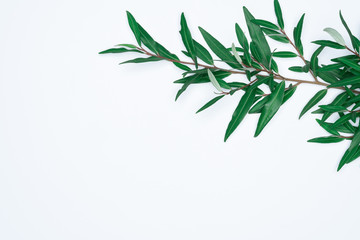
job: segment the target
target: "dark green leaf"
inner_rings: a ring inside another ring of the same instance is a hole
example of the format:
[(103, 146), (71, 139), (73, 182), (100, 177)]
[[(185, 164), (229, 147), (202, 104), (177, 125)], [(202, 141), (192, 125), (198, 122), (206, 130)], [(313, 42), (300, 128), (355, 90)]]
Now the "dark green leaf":
[(195, 67), (198, 68), (197, 63), (197, 57), (196, 50), (191, 34), (189, 29), (185, 18), (184, 13), (182, 13), (181, 16), (181, 20), (180, 25), (181, 23), (181, 28), (180, 33), (185, 47), (188, 53), (189, 53), (195, 64)]
[(176, 101), (183, 92), (185, 92), (189, 85), (191, 85), (198, 77), (199, 79), (199, 75), (193, 75), (189, 77), (188, 77), (186, 81), (181, 88), (181, 90), (180, 88), (176, 95), (175, 100)]
[(157, 45), (157, 44), (154, 40), (140, 24), (138, 24), (138, 28), (140, 32), (141, 38), (142, 43), (153, 52), (157, 54), (158, 54)]
[(238, 40), (240, 44), (244, 49), (246, 51), (250, 50), (249, 49), (249, 46), (248, 41), (244, 33), (238, 24), (236, 22), (235, 27), (235, 29)]
[(199, 29), (206, 42), (210, 48), (220, 59), (224, 61), (230, 66), (234, 68), (241, 68), (241, 65), (237, 63), (236, 59), (235, 59), (229, 51), (216, 39), (206, 31), (200, 27), (199, 28)]
[(285, 91), (283, 101), (282, 105), (283, 104), (288, 100), (288, 99), (292, 97), (295, 92), (297, 88), (297, 86), (293, 86), (291, 87), (290, 87)]
[(319, 67), (318, 64), (318, 57), (320, 53), (321, 53), (324, 48), (324, 46), (322, 46), (318, 48), (312, 55), (310, 63), (311, 68), (315, 76), (317, 76), (317, 71)]
[(208, 50), (195, 40), (193, 40), (194, 42), (195, 47), (197, 56), (199, 58), (206, 63), (210, 65), (213, 65), (214, 63), (213, 59)]
[(320, 101), (324, 98), (327, 93), (327, 89), (323, 89), (323, 90), (318, 91), (309, 101), (305, 106), (301, 112), (299, 116), (299, 119), (308, 111)]
[(347, 59), (341, 59), (340, 62), (341, 62), (347, 66), (359, 72), (360, 72), (360, 65), (357, 64), (358, 61), (355, 62)]
[(174, 65), (181, 69), (185, 71), (191, 71), (191, 68), (183, 64), (177, 62), (173, 62)]
[(275, 12), (277, 19), (277, 21), (281, 29), (284, 29), (284, 24), (281, 8), (279, 3), (278, 0), (275, 0), (274, 3)]
[(295, 45), (298, 49), (301, 55), (303, 55), (303, 47), (301, 41), (301, 36), (303, 24), (305, 14), (303, 14), (294, 30), (294, 35)]
[(312, 43), (326, 47), (328, 47), (336, 49), (345, 49), (345, 47), (335, 42), (327, 40), (316, 40), (318, 41), (313, 41)]
[(127, 16), (129, 25), (139, 45), (140, 47), (141, 45), (141, 34), (139, 29), (138, 24), (132, 14), (128, 11), (127, 12)]
[(268, 21), (259, 19), (254, 19), (250, 21), (253, 23), (254, 23), (259, 26), (263, 26), (271, 29), (278, 30), (279, 30), (279, 27), (272, 23)]
[(352, 116), (352, 114), (346, 114), (348, 115), (344, 115), (334, 122), (333, 127), (341, 126), (342, 125), (350, 120)]
[(245, 93), (240, 100), (239, 103), (234, 112), (226, 130), (224, 141), (226, 141), (228, 138), (234, 131), (245, 117), (254, 101), (255, 95), (255, 90), (251, 89), (245, 92)]
[(270, 48), (262, 31), (261, 28), (257, 25), (251, 22), (254, 18), (255, 19), (245, 6), (243, 9), (246, 21), (250, 35), (252, 40), (261, 51), (260, 50), (261, 63), (265, 66), (269, 66), (270, 64), (270, 60), (271, 52)]
[(342, 138), (335, 136), (331, 136), (327, 137), (320, 137), (311, 139), (306, 142), (321, 143), (336, 143), (340, 142), (344, 140), (344, 138)]
[(271, 93), (269, 99), (266, 103), (261, 113), (257, 126), (255, 133), (255, 137), (257, 137), (272, 118), (276, 113), (282, 104), (283, 102), (285, 87), (285, 83), (283, 80), (276, 88), (274, 92)]
[(106, 50), (98, 53), (100, 54), (115, 53), (133, 52), (143, 53), (141, 51), (134, 49), (118, 48), (113, 48)]
[(339, 12), (340, 18), (341, 20), (348, 33), (352, 43), (354, 49), (358, 52), (359, 52), (359, 45), (352, 33), (346, 22), (343, 17), (341, 11)]
[(295, 66), (287, 68), (291, 71), (298, 72), (305, 72), (303, 68), (304, 67), (298, 66)]
[(214, 104), (219, 100), (225, 96), (226, 95), (222, 95), (214, 98), (208, 102), (197, 111), (196, 113), (198, 113), (208, 108)]
[(298, 55), (292, 52), (286, 51), (278, 51), (280, 52), (275, 52), (273, 53), (273, 57), (286, 58), (290, 58), (297, 57)]
[(328, 86), (329, 88), (333, 87), (337, 87), (342, 86), (351, 85), (360, 83), (360, 74), (359, 76), (349, 77), (351, 78), (346, 78), (330, 85)]
[(328, 112), (343, 112), (348, 110), (343, 106), (339, 106), (327, 105), (320, 105), (319, 107), (325, 111)]
[(162, 58), (157, 58), (159, 57), (150, 56), (152, 57), (144, 58), (138, 58), (130, 60), (120, 63), (120, 64), (133, 63), (140, 63), (151, 62), (163, 60)]
[(325, 130), (331, 134), (336, 135), (340, 135), (337, 131), (333, 129), (331, 124), (324, 122), (319, 119), (316, 119), (316, 120), (321, 127)]

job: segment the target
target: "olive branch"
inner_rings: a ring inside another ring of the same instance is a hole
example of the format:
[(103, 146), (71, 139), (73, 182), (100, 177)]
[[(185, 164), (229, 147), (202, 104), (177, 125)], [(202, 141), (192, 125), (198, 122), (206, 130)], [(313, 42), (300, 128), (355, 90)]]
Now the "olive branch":
[[(140, 63), (160, 61), (172, 62), (175, 66), (184, 71), (182, 78), (173, 82), (182, 85), (176, 95), (175, 100), (192, 84), (213, 84), (217, 91), (216, 96), (199, 109), (198, 113), (208, 108), (226, 96), (230, 96), (239, 91), (244, 92), (232, 116), (225, 133), (224, 141), (226, 141), (239, 125), (247, 114), (260, 114), (254, 137), (258, 136), (284, 103), (291, 98), (299, 85), (304, 84), (320, 85), (325, 88), (316, 93), (304, 107), (300, 114), (299, 119), (317, 104), (319, 108), (311, 113), (321, 115), (316, 121), (330, 135), (311, 139), (307, 142), (324, 143), (336, 143), (349, 139), (350, 145), (339, 162), (338, 171), (345, 165), (360, 157), (360, 130), (359, 126), (360, 108), (360, 56), (359, 52), (360, 42), (352, 33), (342, 15), (340, 10), (340, 19), (350, 38), (352, 46), (348, 46), (339, 32), (332, 28), (323, 29), (334, 39), (313, 41), (318, 47), (307, 61), (304, 55), (301, 37), (305, 14), (302, 15), (293, 31), (293, 37), (289, 36), (284, 29), (284, 22), (281, 9), (278, 0), (274, 0), (274, 6), (277, 23), (255, 18), (245, 6), (243, 9), (250, 40), (239, 25), (235, 23), (235, 30), (239, 46), (233, 43), (231, 47), (226, 47), (204, 29), (199, 27), (200, 32), (211, 51), (220, 59), (215, 60), (208, 50), (193, 38), (187, 24), (184, 13), (182, 14), (180, 23), (181, 27), (180, 34), (186, 50), (181, 52), (191, 60), (184, 61), (153, 39), (149, 34), (135, 19), (131, 13), (127, 12), (128, 22), (138, 44), (119, 44), (114, 48), (100, 52), (100, 54), (134, 52), (147, 56), (126, 61), (121, 63)], [(290, 71), (310, 74), (313, 80), (308, 80), (289, 78), (280, 74), (276, 60), (278, 58), (300, 58), (303, 64), (299, 66), (292, 66), (288, 68)], [(325, 48), (345, 50), (348, 54), (330, 60), (332, 64), (319, 64), (319, 56)], [(272, 51), (268, 43), (267, 38), (290, 45), (294, 51)], [(341, 89), (340, 93), (328, 104), (318, 105), (330, 89)], [(234, 74), (245, 75), (244, 82), (226, 82), (226, 78)], [(219, 67), (214, 63), (218, 61), (226, 64), (228, 68)], [(333, 123), (328, 120), (330, 116), (337, 116)]]

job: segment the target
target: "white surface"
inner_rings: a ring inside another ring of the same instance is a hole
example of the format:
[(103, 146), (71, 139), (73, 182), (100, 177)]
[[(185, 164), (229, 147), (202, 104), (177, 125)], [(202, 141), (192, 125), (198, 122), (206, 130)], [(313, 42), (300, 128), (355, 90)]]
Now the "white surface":
[[(308, 138), (326, 135), (317, 125), (313, 116), (307, 115), (300, 121), (296, 120), (301, 108), (318, 89), (310, 86), (302, 86), (257, 139), (253, 138), (257, 116), (248, 117), (227, 142), (223, 144), (223, 135), (240, 95), (228, 97), (200, 115), (193, 114), (197, 109), (212, 97), (213, 88), (209, 85), (192, 87), (175, 103), (174, 98), (179, 86), (171, 83), (182, 73), (169, 64), (160, 62), (140, 65), (117, 65), (121, 60), (130, 59), (135, 54), (100, 56), (96, 53), (119, 43), (136, 43), (127, 24), (125, 10), (130, 10), (141, 24), (161, 43), (176, 53), (183, 49), (179, 33), (179, 15), (184, 11), (195, 38), (203, 42), (196, 26), (201, 26), (229, 46), (235, 41), (234, 22), (244, 23), (241, 6), (245, 4), (256, 17), (275, 20), (272, 1), (174, 1), (74, 1), (16, 0), (0, 2), (0, 113), (0, 239), (9, 240), (76, 239), (173, 240), (180, 239), (319, 240), (359, 240), (360, 206), (360, 174), (359, 161), (345, 167), (340, 173), (336, 173), (337, 164), (348, 144), (320, 145), (305, 143)], [(328, 36), (321, 29), (334, 26), (346, 36), (338, 17), (339, 5), (355, 34), (359, 37), (358, 1), (282, 1), (282, 5), (286, 27), (289, 33), (303, 12), (307, 13), (303, 33), (305, 52), (308, 56), (315, 47), (310, 41)]]

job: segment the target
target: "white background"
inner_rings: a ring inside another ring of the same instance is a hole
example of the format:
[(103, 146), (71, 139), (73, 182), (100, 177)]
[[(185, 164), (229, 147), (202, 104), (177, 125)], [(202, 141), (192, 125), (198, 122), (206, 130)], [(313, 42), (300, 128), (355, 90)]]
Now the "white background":
[[(184, 11), (195, 38), (204, 43), (196, 26), (202, 26), (229, 47), (235, 41), (234, 22), (244, 25), (242, 6), (246, 5), (256, 17), (275, 21), (272, 1), (251, 0), (243, 1), (176, 1), (154, 0), (125, 1), (121, 0), (85, 1), (12, 0), (0, 2), (0, 239), (8, 240), (19, 239), (65, 239), (186, 240), (212, 239), (277, 240), (360, 239), (360, 172), (359, 161), (346, 166), (340, 173), (336, 172), (337, 165), (349, 142), (326, 145), (305, 143), (307, 139), (325, 135), (314, 120), (315, 116), (308, 114), (299, 122), (298, 115), (304, 105), (319, 88), (312, 86), (301, 86), (291, 100), (287, 102), (258, 138), (253, 138), (258, 116), (248, 116), (227, 142), (223, 142), (224, 132), (240, 96), (227, 97), (205, 112), (195, 115), (195, 111), (212, 97), (214, 89), (211, 85), (192, 86), (174, 103), (174, 97), (180, 86), (171, 83), (182, 75), (180, 71), (167, 62), (118, 66), (119, 62), (138, 56), (134, 54), (99, 56), (98, 52), (119, 43), (136, 43), (127, 24), (125, 10), (130, 10), (155, 39), (179, 55), (183, 48), (179, 32), (180, 13)], [(348, 39), (337, 14), (340, 7), (355, 35), (359, 36), (358, 0), (293, 1), (282, 0), (282, 5), (286, 27), (289, 35), (302, 13), (306, 12), (303, 36), (306, 57), (316, 48), (310, 41), (329, 37), (321, 30), (326, 27), (335, 27)], [(343, 53), (326, 50), (321, 54), (325, 59)], [(281, 69), (301, 63), (297, 59), (281, 65)], [(286, 49), (281, 45), (271, 42), (277, 49)], [(300, 76), (286, 72), (288, 76)], [(326, 99), (331, 100), (333, 92)]]

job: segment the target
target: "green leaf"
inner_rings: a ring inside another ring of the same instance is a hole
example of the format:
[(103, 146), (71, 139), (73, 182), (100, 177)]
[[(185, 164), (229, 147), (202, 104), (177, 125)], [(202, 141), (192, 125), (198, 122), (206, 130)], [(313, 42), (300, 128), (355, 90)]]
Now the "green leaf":
[(199, 29), (206, 42), (210, 48), (220, 59), (224, 61), (230, 66), (234, 68), (241, 68), (241, 65), (237, 64), (236, 61), (236, 60), (226, 48), (216, 39), (206, 31), (200, 27), (199, 28)]
[(232, 118), (227, 127), (224, 140), (225, 142), (238, 126), (244, 118), (245, 117), (254, 101), (255, 95), (255, 90), (251, 89), (245, 92), (245, 93), (240, 100), (238, 105), (235, 110), (232, 116)]
[(138, 28), (140, 32), (141, 38), (142, 43), (153, 52), (157, 54), (158, 54), (157, 45), (157, 44), (154, 40), (140, 24), (138, 24)]
[(337, 70), (343, 67), (343, 64), (339, 64), (338, 63), (334, 64), (324, 65), (322, 67), (318, 69), (318, 72), (323, 72)]
[(141, 45), (141, 34), (139, 29), (138, 24), (132, 14), (128, 11), (126, 11), (129, 25), (136, 39), (136, 40), (140, 47)]
[(275, 31), (271, 29), (265, 28), (261, 28), (262, 31), (269, 37), (276, 41), (278, 41), (284, 43), (289, 43), (289, 40), (281, 33), (277, 31)]
[(305, 14), (303, 14), (299, 21), (297, 25), (294, 29), (294, 35), (295, 45), (298, 49), (301, 55), (303, 55), (303, 47), (301, 41), (301, 36), (303, 25), (304, 18)]
[(252, 19), (251, 22), (259, 26), (263, 26), (268, 28), (270, 29), (279, 30), (279, 27), (272, 23), (268, 21), (259, 19)]
[(255, 133), (255, 137), (256, 137), (260, 134), (263, 129), (273, 117), (276, 113), (282, 104), (283, 102), (284, 93), (285, 89), (285, 83), (283, 80), (276, 88), (274, 92), (271, 93), (269, 99), (266, 103), (261, 113), (257, 126)]
[(341, 62), (347, 66), (359, 72), (360, 72), (360, 65), (357, 64), (358, 61), (356, 61), (356, 63), (350, 60), (346, 59), (341, 59), (340, 62)]
[(220, 86), (213, 73), (208, 69), (207, 70), (207, 71), (210, 81), (213, 85), (219, 92), (223, 92), (223, 91)]
[[(199, 74), (199, 77), (192, 83), (197, 84), (206, 83), (210, 82), (209, 76), (208, 76), (207, 72), (206, 68), (204, 74)], [(231, 75), (231, 73), (224, 71), (217, 71), (213, 72), (214, 75), (218, 80), (223, 79)], [(188, 81), (188, 79), (192, 78), (192, 76), (188, 76), (174, 81), (174, 83), (177, 83), (182, 84)]]
[(151, 62), (164, 60), (161, 58), (157, 58), (159, 57), (150, 56), (152, 57), (144, 58), (138, 58), (126, 61), (125, 61), (119, 64), (134, 63), (140, 63)]
[(232, 45), (232, 52), (235, 58), (239, 63), (240, 64), (244, 63), (242, 61), (242, 60), (239, 55), (233, 42)]
[(245, 51), (248, 51), (249, 50), (249, 46), (248, 41), (245, 35), (240, 26), (236, 23), (235, 25), (235, 29), (238, 40), (238, 41), (242, 47), (243, 47)]
[(319, 107), (325, 111), (328, 112), (333, 112), (331, 113), (338, 112), (343, 112), (348, 110), (343, 106), (339, 106), (327, 105), (320, 105)]
[(143, 53), (141, 51), (134, 49), (118, 48), (113, 48), (106, 50), (98, 53), (100, 54), (115, 53), (133, 52)]
[(181, 19), (180, 23), (181, 27), (180, 33), (182, 38), (182, 40), (187, 51), (189, 53), (195, 64), (195, 67), (198, 68), (197, 61), (197, 57), (196, 50), (191, 34), (186, 21), (184, 13), (181, 14)]
[(283, 101), (282, 105), (283, 104), (288, 100), (288, 99), (292, 97), (295, 92), (297, 88), (297, 86), (293, 86), (291, 87), (290, 87), (285, 91)]
[(245, 6), (243, 9), (246, 21), (250, 35), (252, 40), (255, 44), (261, 51), (259, 52), (261, 59), (261, 63), (265, 66), (269, 66), (270, 64), (271, 50), (261, 29), (259, 26), (251, 22), (254, 18), (255, 19)]
[(354, 135), (351, 143), (349, 148), (348, 148), (340, 162), (337, 171), (338, 171), (346, 164), (354, 160), (354, 156), (355, 156), (358, 150), (360, 142), (360, 130), (358, 129)]
[(130, 48), (134, 49), (138, 48), (134, 45), (132, 44), (118, 44), (115, 46), (121, 46)]
[(343, 46), (346, 46), (345, 41), (344, 39), (338, 31), (332, 28), (325, 28), (324, 31), (328, 33), (337, 43)]
[(303, 67), (299, 66), (294, 66), (287, 68), (291, 71), (296, 72), (304, 72), (304, 71)]
[(278, 0), (275, 0), (274, 2), (274, 6), (275, 12), (277, 19), (277, 21), (281, 29), (284, 29), (284, 24), (281, 8), (279, 3)]
[(321, 127), (325, 130), (331, 134), (336, 135), (341, 135), (338, 132), (331, 127), (331, 124), (324, 122), (319, 119), (316, 119), (316, 120)]
[(210, 65), (213, 65), (214, 63), (213, 59), (208, 50), (195, 40), (193, 40), (195, 46), (197, 57), (199, 58), (206, 63)]
[(308, 111), (319, 102), (324, 98), (327, 93), (327, 89), (323, 89), (323, 90), (318, 91), (309, 101), (305, 106), (301, 112), (299, 116), (299, 119)]
[(339, 12), (340, 18), (349, 35), (352, 43), (352, 45), (355, 50), (355, 51), (359, 52), (359, 45), (352, 33), (346, 22), (343, 17), (341, 11)]
[(197, 111), (196, 113), (198, 113), (208, 108), (214, 104), (226, 95), (220, 95), (222, 96), (218, 96), (214, 98), (208, 102)]
[(249, 114), (261, 113), (262, 110), (265, 105), (269, 99), (271, 97), (268, 95), (263, 98), (263, 99), (258, 102), (249, 110)]
[(312, 43), (323, 46), (332, 48), (337, 49), (344, 49), (346, 48), (342, 45), (341, 45), (338, 43), (332, 41), (326, 40), (316, 40), (318, 41), (313, 41)]
[(187, 78), (185, 83), (183, 85), (179, 90), (176, 95), (175, 100), (176, 101), (183, 92), (185, 92), (188, 87), (189, 86), (197, 79), (199, 78), (199, 75), (195, 74), (196, 75), (193, 75)]
[(181, 69), (185, 71), (191, 71), (191, 68), (183, 64), (177, 62), (173, 62), (174, 65)]
[[(331, 102), (331, 105), (338, 106), (343, 105), (345, 103), (348, 98), (348, 96), (346, 92), (344, 92), (340, 94)], [(322, 121), (326, 121), (332, 114), (331, 112), (326, 112), (323, 114)]]
[(344, 79), (332, 84), (328, 86), (328, 88), (335, 87), (350, 85), (356, 84), (360, 83), (360, 75), (356, 76), (355, 76), (347, 78)]
[(322, 46), (318, 48), (313, 54), (310, 61), (310, 65), (313, 72), (316, 77), (317, 75), (317, 71), (319, 67), (318, 64), (318, 57), (320, 53), (321, 53), (324, 48), (324, 46)]
[(320, 137), (311, 139), (306, 142), (319, 143), (325, 143), (323, 144), (332, 143), (336, 143), (340, 142), (344, 140), (344, 138), (342, 138), (335, 136), (330, 136), (326, 137)]
[(344, 115), (334, 122), (333, 127), (341, 126), (342, 125), (350, 120), (352, 116), (352, 114), (346, 114), (348, 115)]
[(297, 57), (298, 55), (292, 52), (286, 51), (278, 51), (280, 52), (275, 52), (273, 53), (273, 57), (286, 58), (290, 58)]

